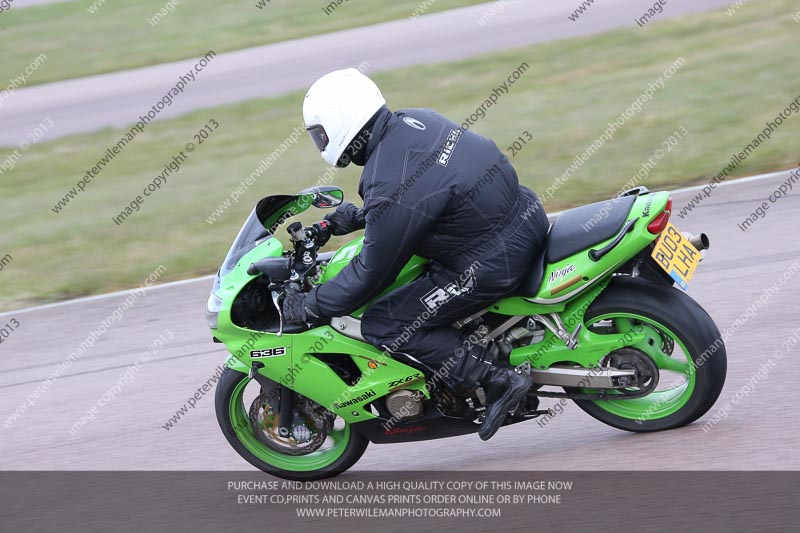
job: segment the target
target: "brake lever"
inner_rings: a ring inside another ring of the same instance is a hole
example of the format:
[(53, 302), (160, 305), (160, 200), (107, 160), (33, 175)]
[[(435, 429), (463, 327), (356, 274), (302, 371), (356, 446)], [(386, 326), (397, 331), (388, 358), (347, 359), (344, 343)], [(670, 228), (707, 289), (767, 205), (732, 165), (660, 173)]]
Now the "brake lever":
[(271, 291), (273, 302), (277, 309), (279, 317), (279, 329), (277, 333), (277, 337), (281, 337), (283, 332), (283, 321), (284, 323), (283, 317), (282, 310), (278, 300), (281, 294), (276, 291)]
[(275, 289), (281, 288), (279, 285), (272, 283), (269, 288), (271, 292), (272, 300), (277, 310), (279, 317), (279, 329), (277, 333), (278, 337), (282, 336), (283, 330), (284, 318), (283, 320), (282, 308), (279, 302), (280, 294), (282, 293)]

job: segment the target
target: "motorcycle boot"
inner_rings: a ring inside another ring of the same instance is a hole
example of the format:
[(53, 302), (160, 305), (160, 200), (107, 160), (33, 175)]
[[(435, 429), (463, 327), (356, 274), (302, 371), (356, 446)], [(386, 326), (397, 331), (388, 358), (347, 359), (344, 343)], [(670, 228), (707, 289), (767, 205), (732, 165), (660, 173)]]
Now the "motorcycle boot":
[(532, 378), (528, 375), (519, 374), (509, 367), (493, 365), (482, 383), (487, 399), (487, 405), (484, 418), (479, 431), (480, 438), (485, 441), (491, 438), (497, 431), (505, 420), (509, 410), (524, 400), (533, 383)]
[(509, 367), (497, 363), (498, 350), (496, 346), (492, 345), (485, 347), (479, 344), (470, 344), (461, 357), (458, 362), (452, 376), (460, 382), (453, 387), (459, 394), (468, 394), (472, 392), (479, 386), (483, 387), (487, 401), (484, 419), (479, 430), (479, 435), (482, 440), (487, 440), (495, 434), (506, 418), (508, 411), (525, 398), (533, 383), (530, 376), (519, 374)]

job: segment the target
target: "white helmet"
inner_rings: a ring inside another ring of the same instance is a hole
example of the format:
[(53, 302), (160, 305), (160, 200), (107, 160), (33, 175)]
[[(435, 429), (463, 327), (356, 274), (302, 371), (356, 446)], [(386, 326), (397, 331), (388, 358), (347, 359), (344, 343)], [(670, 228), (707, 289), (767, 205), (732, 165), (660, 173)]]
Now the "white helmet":
[(378, 87), (370, 78), (353, 68), (349, 68), (331, 72), (323, 76), (312, 85), (306, 94), (303, 106), (303, 113), (305, 126), (323, 159), (330, 165), (336, 165), (345, 150), (372, 117), (386, 102)]

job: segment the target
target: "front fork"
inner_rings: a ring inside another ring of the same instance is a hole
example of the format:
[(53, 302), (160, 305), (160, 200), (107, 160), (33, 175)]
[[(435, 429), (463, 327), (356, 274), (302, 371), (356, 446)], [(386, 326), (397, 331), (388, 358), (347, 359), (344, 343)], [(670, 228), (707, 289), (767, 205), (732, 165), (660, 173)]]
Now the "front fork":
[[(291, 435), (291, 428), (294, 422), (294, 407), (296, 403), (296, 392), (282, 384), (279, 384), (279, 425), (278, 432), (280, 437), (287, 438)], [(249, 373), (249, 379), (255, 379), (261, 386), (262, 393), (266, 388), (271, 386), (271, 382), (257, 370), (265, 365), (260, 362), (253, 362), (252, 366)]]
[(279, 427), (278, 432), (280, 437), (287, 438), (292, 434), (290, 429), (293, 425), (294, 417), (294, 408), (296, 401), (296, 395), (295, 391), (281, 384), (280, 387), (279, 410)]

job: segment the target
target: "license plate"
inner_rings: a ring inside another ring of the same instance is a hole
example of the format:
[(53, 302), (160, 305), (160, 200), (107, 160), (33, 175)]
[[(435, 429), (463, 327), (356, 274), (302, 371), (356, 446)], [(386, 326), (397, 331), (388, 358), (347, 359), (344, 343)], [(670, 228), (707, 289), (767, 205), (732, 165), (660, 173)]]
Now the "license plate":
[(651, 255), (664, 271), (672, 277), (680, 288), (686, 291), (701, 258), (701, 254), (677, 228), (670, 222), (660, 236)]

